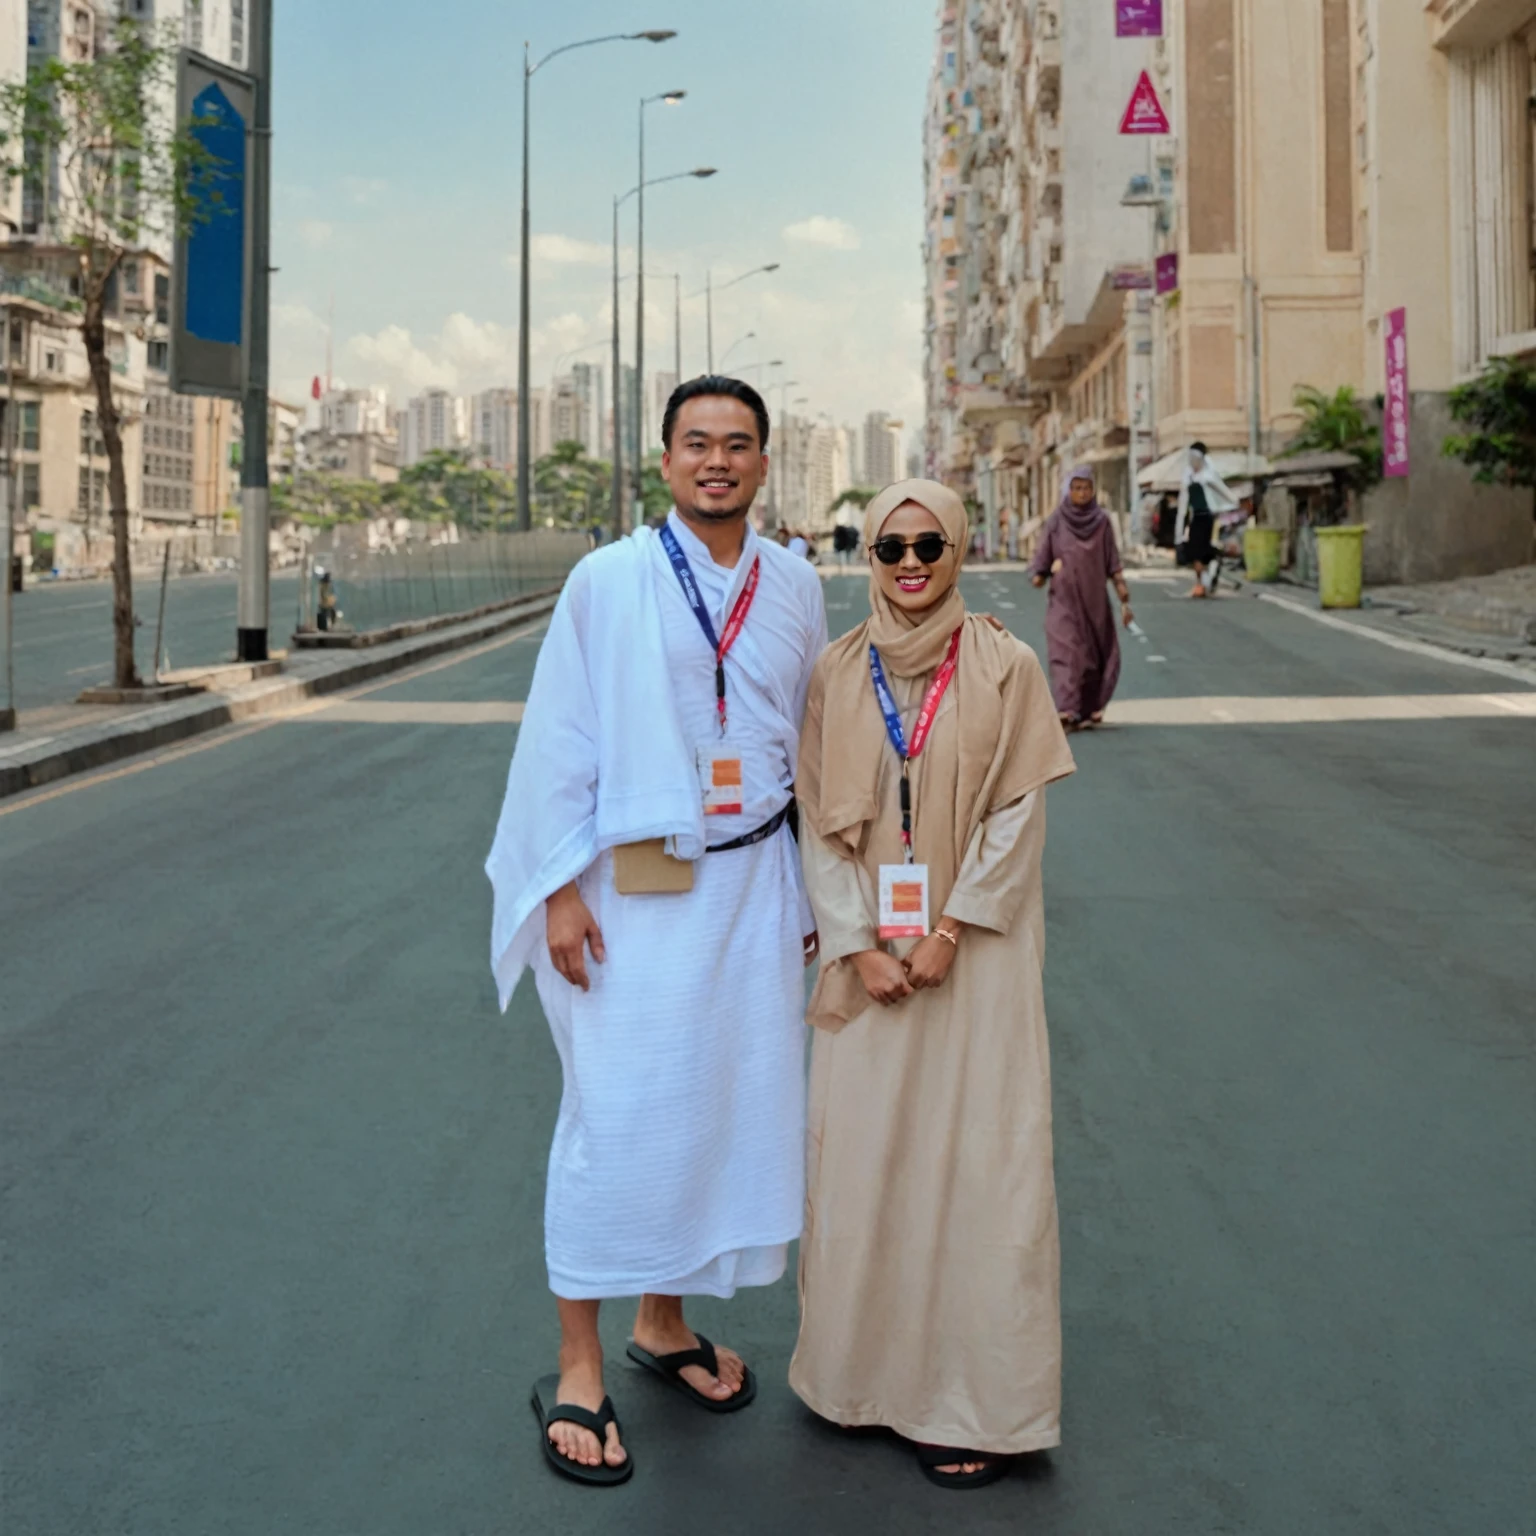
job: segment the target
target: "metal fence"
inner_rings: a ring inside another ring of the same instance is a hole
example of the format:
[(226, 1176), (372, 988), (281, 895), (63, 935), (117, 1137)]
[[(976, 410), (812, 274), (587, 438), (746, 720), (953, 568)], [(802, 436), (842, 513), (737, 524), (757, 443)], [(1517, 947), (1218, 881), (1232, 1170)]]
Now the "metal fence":
[(561, 583), (590, 546), (586, 534), (563, 530), (536, 530), (525, 533), (463, 533), (456, 528), (432, 530), (428, 536), (379, 539), (353, 527), (341, 525), (318, 536), (304, 562), (298, 584), (297, 627), (316, 628), (322, 572), (328, 574), (335, 599), (338, 629), (362, 632), (408, 621), (471, 611)]

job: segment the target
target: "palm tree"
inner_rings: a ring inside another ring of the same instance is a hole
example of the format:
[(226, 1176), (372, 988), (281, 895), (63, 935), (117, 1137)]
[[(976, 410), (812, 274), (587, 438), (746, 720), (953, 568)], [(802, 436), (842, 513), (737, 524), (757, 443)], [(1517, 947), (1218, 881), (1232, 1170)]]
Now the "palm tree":
[(1310, 385), (1300, 385), (1294, 391), (1293, 402), (1302, 416), (1301, 426), (1278, 458), (1293, 457), (1304, 453), (1337, 452), (1353, 454), (1360, 462), (1359, 470), (1351, 472), (1350, 479), (1361, 490), (1381, 479), (1382, 463), (1381, 428), (1368, 420), (1363, 403), (1350, 385), (1341, 386), (1331, 395)]

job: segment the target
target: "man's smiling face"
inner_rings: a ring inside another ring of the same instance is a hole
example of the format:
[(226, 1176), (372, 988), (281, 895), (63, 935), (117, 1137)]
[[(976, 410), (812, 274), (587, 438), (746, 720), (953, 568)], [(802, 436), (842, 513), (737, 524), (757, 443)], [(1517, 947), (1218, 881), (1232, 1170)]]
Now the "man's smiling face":
[(679, 512), (710, 521), (724, 521), (742, 516), (750, 508), (767, 474), (768, 459), (762, 448), (756, 419), (750, 406), (732, 397), (708, 395), (687, 400), (679, 410), (661, 466)]

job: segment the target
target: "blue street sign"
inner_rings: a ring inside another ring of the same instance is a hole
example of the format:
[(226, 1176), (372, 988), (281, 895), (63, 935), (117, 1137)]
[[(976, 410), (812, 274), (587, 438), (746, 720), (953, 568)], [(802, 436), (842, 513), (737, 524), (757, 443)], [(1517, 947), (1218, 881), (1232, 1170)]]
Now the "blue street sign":
[(179, 233), (172, 273), (171, 386), (176, 392), (241, 398), (246, 382), (245, 346), (250, 298), (249, 136), (254, 118), (255, 88), (253, 77), (185, 48), (179, 58), (177, 125), (202, 151), (193, 159), (187, 191), (195, 211), (188, 227)]
[(200, 216), (188, 235), (186, 255), (186, 327), (188, 334), (210, 341), (238, 346), (242, 342), (244, 321), (246, 125), (219, 83), (212, 82), (193, 99), (191, 134), (211, 160), (194, 193)]

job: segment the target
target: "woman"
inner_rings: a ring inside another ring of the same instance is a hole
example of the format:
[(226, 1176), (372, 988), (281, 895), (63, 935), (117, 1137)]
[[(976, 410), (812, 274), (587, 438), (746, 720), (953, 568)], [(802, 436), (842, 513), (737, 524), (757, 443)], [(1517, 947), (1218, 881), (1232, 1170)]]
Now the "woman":
[(1120, 675), (1120, 650), (1105, 583), (1112, 582), (1120, 599), (1122, 621), (1128, 628), (1134, 619), (1113, 527), (1097, 501), (1094, 471), (1081, 465), (1069, 474), (1060, 502), (1043, 527), (1031, 568), (1032, 585), (1040, 587), (1050, 580), (1046, 633), (1052, 690), (1061, 721), (1069, 731), (1101, 724)]
[(1059, 1443), (1059, 1258), (1052, 1158), (1048, 1053), (1041, 987), (1043, 787), (1075, 767), (1036, 658), (1024, 644), (968, 613), (956, 585), (968, 532), (962, 501), (942, 485), (916, 479), (891, 486), (868, 505), (864, 539), (871, 553), (871, 618), (825, 651), (812, 675), (798, 771), (803, 863), (821, 938), (823, 965), (808, 1013), (815, 1035), (810, 1103), (807, 1213), (801, 1248), (802, 1323), (790, 1385), (815, 1412), (842, 1426), (883, 1425), (916, 1443), (924, 1474), (946, 1487), (973, 1487), (1003, 1475), (1012, 1456)]
[[(1209, 461), (1207, 445), (1196, 441), (1189, 450), (1180, 493), (1176, 531), (1176, 558), (1178, 566), (1193, 569), (1196, 581), (1188, 597), (1202, 599), (1214, 590), (1220, 574), (1219, 558), (1213, 539), (1216, 515), (1237, 509), (1238, 502)], [(1204, 576), (1208, 567), (1213, 569), (1212, 579), (1208, 584)]]

